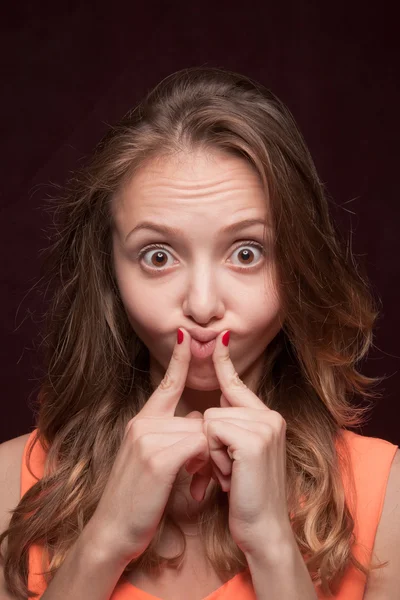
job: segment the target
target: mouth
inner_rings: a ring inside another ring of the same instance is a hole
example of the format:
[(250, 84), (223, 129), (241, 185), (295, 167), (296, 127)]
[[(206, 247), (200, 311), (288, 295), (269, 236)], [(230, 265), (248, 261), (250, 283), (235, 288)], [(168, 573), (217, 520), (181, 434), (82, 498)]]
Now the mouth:
[(208, 342), (200, 342), (192, 337), (190, 347), (192, 355), (197, 358), (202, 359), (206, 358), (212, 355), (214, 351), (216, 343), (216, 338)]

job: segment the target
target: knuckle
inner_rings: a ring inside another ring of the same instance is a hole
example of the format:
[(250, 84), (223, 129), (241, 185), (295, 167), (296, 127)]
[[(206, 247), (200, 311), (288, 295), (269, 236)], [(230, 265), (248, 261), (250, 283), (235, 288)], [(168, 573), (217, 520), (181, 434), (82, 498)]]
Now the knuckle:
[(182, 367), (184, 367), (186, 363), (186, 360), (177, 349), (175, 349), (172, 356), (170, 365), (158, 387), (158, 389), (163, 391), (167, 391), (177, 386), (179, 379), (177, 375), (178, 373), (182, 372)]
[(125, 432), (127, 437), (131, 440), (129, 441), (134, 442), (138, 436), (140, 431), (140, 421), (141, 420), (136, 417), (135, 417), (129, 421), (126, 427)]
[(145, 433), (136, 439), (136, 451), (139, 458), (143, 463), (148, 463), (152, 455), (151, 448), (151, 443), (152, 433)]
[(274, 423), (275, 426), (278, 431), (282, 430), (286, 430), (287, 424), (285, 420), (281, 414), (279, 412), (275, 411), (270, 411), (269, 416), (270, 420)]
[(137, 440), (137, 445), (136, 449), (137, 455), (140, 461), (144, 466), (146, 472), (150, 473), (153, 477), (157, 477), (161, 475), (165, 472), (165, 467), (162, 455), (163, 453), (155, 450), (154, 438), (152, 433), (148, 432), (140, 436)]
[(179, 350), (177, 346), (172, 353), (171, 362), (173, 363), (182, 364), (186, 362), (186, 360), (184, 356), (181, 353), (180, 348)]
[(158, 453), (154, 454), (151, 453), (148, 457), (146, 462), (146, 466), (149, 471), (153, 476), (157, 476), (163, 472), (164, 470), (162, 461)]
[(129, 420), (125, 427), (124, 436), (124, 438), (128, 438), (130, 440), (134, 439), (137, 426), (138, 425), (134, 426), (136, 422), (135, 419), (130, 419), (132, 420)]
[(257, 459), (264, 454), (265, 450), (265, 442), (262, 438), (256, 439), (255, 437), (253, 444), (249, 445), (248, 450), (248, 454), (251, 459)]
[(165, 374), (164, 378), (162, 380), (159, 385), (159, 389), (165, 391), (169, 390), (174, 387), (175, 380), (171, 375), (171, 373), (167, 371)]
[(231, 384), (236, 387), (241, 388), (248, 388), (240, 378), (236, 370), (231, 379)]
[(272, 439), (274, 435), (275, 429), (271, 424), (272, 423), (263, 423), (263, 434), (264, 438), (268, 440), (268, 441)]
[(219, 359), (221, 362), (225, 362), (229, 363), (231, 360), (230, 356), (229, 355), (227, 356), (223, 355), (225, 356), (219, 357)]

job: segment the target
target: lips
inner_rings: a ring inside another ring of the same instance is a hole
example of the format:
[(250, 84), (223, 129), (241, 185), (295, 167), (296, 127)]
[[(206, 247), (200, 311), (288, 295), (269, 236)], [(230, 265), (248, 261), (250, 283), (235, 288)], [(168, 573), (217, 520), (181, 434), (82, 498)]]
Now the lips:
[(202, 359), (206, 358), (212, 355), (214, 351), (216, 343), (216, 337), (208, 342), (200, 342), (196, 339), (192, 337), (190, 346), (192, 355), (197, 358)]
[(187, 329), (190, 334), (191, 338), (193, 338), (200, 342), (208, 342), (217, 337), (219, 332), (214, 330), (208, 329), (204, 329), (199, 327), (196, 327), (192, 328), (187, 328)]

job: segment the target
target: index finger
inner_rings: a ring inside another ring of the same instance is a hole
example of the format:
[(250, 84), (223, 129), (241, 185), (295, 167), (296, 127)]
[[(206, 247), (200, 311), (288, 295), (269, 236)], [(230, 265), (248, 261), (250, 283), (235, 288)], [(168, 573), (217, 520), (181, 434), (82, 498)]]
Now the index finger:
[[(268, 408), (256, 394), (252, 392), (240, 378), (231, 360), (228, 345), (225, 345), (229, 340), (228, 330), (223, 332), (218, 336), (212, 357), (216, 373), (222, 393), (221, 398), (226, 407), (226, 400), (231, 407)], [(223, 338), (228, 340), (224, 343)]]
[[(179, 328), (177, 332), (177, 337), (168, 368), (161, 382), (147, 401), (141, 412), (142, 415), (148, 417), (173, 417), (178, 404), (184, 389), (191, 357), (190, 343), (191, 341), (189, 333), (184, 328)], [(183, 338), (180, 344), (177, 340), (182, 338), (178, 331), (182, 332)]]

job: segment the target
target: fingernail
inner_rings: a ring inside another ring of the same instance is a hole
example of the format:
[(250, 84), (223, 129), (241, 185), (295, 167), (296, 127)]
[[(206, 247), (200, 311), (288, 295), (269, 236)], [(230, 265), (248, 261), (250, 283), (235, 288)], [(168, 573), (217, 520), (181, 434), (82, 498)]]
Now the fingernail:
[(180, 344), (181, 344), (184, 338), (184, 335), (182, 331), (178, 328), (177, 333), (177, 343)]
[(229, 342), (230, 335), (230, 331), (229, 330), (223, 335), (222, 339), (222, 343), (226, 346), (228, 346)]

